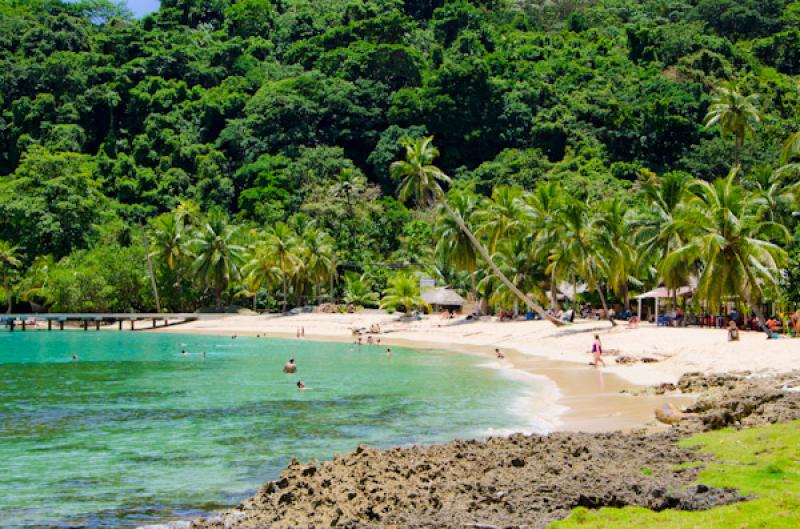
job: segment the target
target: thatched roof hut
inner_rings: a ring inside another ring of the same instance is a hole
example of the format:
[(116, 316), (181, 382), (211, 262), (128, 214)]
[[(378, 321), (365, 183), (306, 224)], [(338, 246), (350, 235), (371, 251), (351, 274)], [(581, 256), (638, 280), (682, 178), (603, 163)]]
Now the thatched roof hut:
[(453, 290), (441, 287), (439, 288), (430, 288), (422, 289), (421, 293), (421, 297), (436, 310), (443, 309), (459, 309), (466, 304), (466, 300)]

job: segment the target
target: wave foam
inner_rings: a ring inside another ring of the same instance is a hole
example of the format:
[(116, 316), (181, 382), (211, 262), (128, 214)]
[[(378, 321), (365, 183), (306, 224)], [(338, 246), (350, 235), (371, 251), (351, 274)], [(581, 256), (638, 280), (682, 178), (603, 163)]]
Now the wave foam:
[(561, 393), (555, 382), (543, 375), (534, 374), (514, 367), (506, 362), (492, 361), (477, 365), (479, 367), (499, 371), (500, 375), (507, 380), (525, 383), (527, 387), (511, 404), (509, 408), (513, 414), (523, 419), (524, 423), (523, 429), (517, 428), (490, 428), (481, 433), (488, 436), (506, 436), (514, 433), (535, 434), (546, 434), (552, 431), (561, 424), (559, 417), (568, 409), (556, 403), (561, 397)]

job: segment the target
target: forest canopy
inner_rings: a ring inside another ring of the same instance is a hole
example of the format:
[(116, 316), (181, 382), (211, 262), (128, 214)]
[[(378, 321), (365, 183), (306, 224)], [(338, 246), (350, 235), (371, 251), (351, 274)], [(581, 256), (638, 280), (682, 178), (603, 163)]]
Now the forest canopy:
[[(346, 286), (344, 280), (329, 284), (330, 275), (359, 272), (376, 292), (386, 287), (387, 276), (375, 263), (402, 262), (437, 268), (451, 284), (459, 283), (434, 251), (435, 211), (395, 199), (398, 184), (388, 167), (404, 155), (400, 139), (432, 136), (440, 154), (435, 163), (453, 179), (448, 188), (487, 197), (505, 185), (531, 193), (553, 181), (583, 203), (617, 197), (631, 206), (645, 204), (637, 189), (654, 175), (684, 174), (709, 183), (741, 165), (736, 181), (753, 190), (765, 174), (797, 159), (781, 151), (800, 119), (800, 2), (765, 0), (162, 0), (160, 10), (138, 20), (123, 7), (103, 0), (0, 0), (0, 239), (12, 245), (21, 263), (13, 269), (20, 287), (15, 295), (64, 310), (155, 308), (144, 264), (165, 216), (180, 217), (177, 227), (206, 227), (218, 234), (235, 224), (229, 243), (251, 254), (258, 245), (247, 233), (269, 231), (263, 242), (274, 256), (280, 224), (300, 240), (310, 225), (325, 235), (333, 270), (300, 288), (297, 276), (274, 283), (284, 306)], [(153, 255), (164, 307), (190, 310), (206, 302), (262, 296), (263, 306), (277, 307), (260, 284), (209, 277), (191, 284), (171, 265)], [(741, 136), (705, 119), (721, 86), (731, 86), (744, 97), (757, 93), (758, 122)], [(67, 292), (64, 269), (93, 278), (95, 292)], [(24, 284), (40, 282), (45, 261), (53, 271), (52, 294)], [(245, 278), (245, 260), (231, 263), (230, 277)], [(138, 274), (107, 273), (138, 261)], [(798, 173), (783, 175), (779, 186), (796, 184)], [(185, 264), (197, 277), (201, 263)]]

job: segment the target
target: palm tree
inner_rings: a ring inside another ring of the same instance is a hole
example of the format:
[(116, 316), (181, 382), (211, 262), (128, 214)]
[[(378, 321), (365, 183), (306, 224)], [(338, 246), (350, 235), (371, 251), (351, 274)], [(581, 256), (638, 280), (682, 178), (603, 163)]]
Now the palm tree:
[(597, 229), (597, 250), (605, 254), (606, 270), (609, 283), (616, 294), (622, 298), (625, 308), (629, 308), (629, 292), (628, 287), (630, 283), (638, 283), (635, 273), (638, 261), (638, 252), (626, 219), (628, 210), (619, 197), (600, 202), (595, 225)]
[(587, 283), (588, 287), (596, 291), (601, 301), (604, 311), (612, 326), (616, 325), (609, 312), (602, 286), (602, 280), (605, 273), (606, 277), (610, 266), (603, 250), (604, 241), (597, 234), (597, 226), (595, 220), (591, 217), (589, 208), (587, 204), (572, 197), (566, 197), (561, 208), (559, 209), (557, 222), (560, 227), (560, 236), (563, 241), (561, 250), (570, 261), (580, 277)]
[(279, 222), (273, 228), (267, 237), (266, 242), (268, 250), (272, 255), (274, 260), (275, 265), (280, 272), (283, 298), (283, 307), (282, 309), (285, 313), (288, 303), (288, 286), (290, 279), (293, 279), (297, 270), (301, 263), (296, 253), (297, 247), (297, 236), (286, 223)]
[(790, 223), (792, 210), (798, 196), (797, 194), (800, 189), (800, 182), (786, 183), (783, 178), (785, 173), (780, 171), (771, 171), (768, 166), (755, 168), (747, 180), (752, 193), (762, 201), (761, 209), (764, 219), (786, 225)]
[[(436, 219), (434, 234), (436, 241), (436, 254), (447, 263), (450, 263), (457, 268), (468, 272), (470, 277), (472, 295), (476, 292), (475, 272), (477, 267), (477, 255), (475, 247), (456, 221), (454, 217), (448, 214), (444, 207), (440, 207), (440, 211)], [(478, 206), (479, 197), (472, 193), (465, 191), (453, 191), (449, 192), (446, 198), (452, 208), (466, 223)]]
[(164, 264), (167, 268), (175, 273), (175, 286), (180, 288), (183, 278), (182, 271), (192, 256), (189, 244), (191, 233), (186, 227), (187, 216), (184, 211), (178, 209), (174, 211), (157, 217), (153, 222), (150, 237), (152, 248), (149, 255)]
[(50, 277), (52, 272), (56, 266), (56, 262), (52, 255), (41, 255), (36, 257), (20, 283), (17, 290), (21, 292), (20, 296), (23, 301), (40, 300), (46, 305), (52, 303), (52, 292), (50, 288)]
[(321, 285), (328, 280), (330, 275), (335, 273), (334, 260), (334, 241), (330, 235), (324, 231), (309, 227), (304, 231), (302, 235), (303, 260), (305, 264), (305, 270), (313, 283), (314, 289), (314, 295), (318, 303), (320, 295)]
[(282, 275), (280, 270), (276, 265), (274, 256), (269, 245), (263, 240), (259, 240), (252, 247), (247, 261), (242, 270), (245, 280), (247, 293), (243, 295), (253, 296), (253, 310), (256, 310), (256, 298), (258, 290), (265, 286), (270, 286), (278, 284), (281, 280)]
[(407, 273), (397, 273), (389, 281), (389, 287), (384, 291), (384, 295), (380, 305), (380, 309), (392, 309), (407, 313), (418, 308), (429, 308), (429, 304), (421, 297), (419, 282), (415, 276)]
[(416, 198), (418, 204), (429, 203), (433, 201), (438, 202), (456, 222), (461, 229), (490, 267), (495, 275), (521, 300), (543, 318), (547, 319), (557, 325), (564, 324), (547, 314), (545, 310), (517, 288), (502, 272), (492, 260), (487, 249), (483, 246), (469, 229), (463, 219), (447, 202), (439, 182), (450, 182), (450, 178), (440, 169), (432, 163), (439, 154), (432, 142), (434, 137), (430, 136), (425, 138), (416, 140), (409, 138), (402, 139), (401, 144), (406, 150), (406, 159), (393, 162), (390, 167), (391, 176), (401, 181), (398, 192), (401, 200), (405, 201), (413, 194)]
[(779, 176), (783, 176), (790, 175), (794, 176), (800, 174), (800, 132), (796, 132), (789, 137), (784, 143), (781, 153), (780, 161), (781, 165), (776, 171)]
[(360, 307), (367, 307), (379, 305), (379, 297), (378, 293), (372, 291), (367, 283), (364, 279), (357, 276), (347, 276), (345, 280), (344, 303)]
[(732, 84), (727, 84), (717, 88), (704, 121), (705, 128), (709, 128), (718, 125), (723, 136), (733, 136), (735, 140), (734, 149), (734, 158), (736, 167), (740, 166), (740, 156), (746, 137), (754, 135), (755, 129), (761, 121), (761, 114), (759, 108), (759, 94), (751, 94), (746, 96), (739, 92), (737, 87)]
[(488, 251), (494, 252), (499, 241), (507, 237), (514, 237), (523, 227), (521, 210), (524, 205), (521, 201), (522, 193), (521, 189), (508, 186), (498, 186), (493, 189), (491, 200), (488, 201), (486, 207), (475, 213), (476, 221), (479, 227), (478, 234), (487, 236), (488, 242)]
[[(686, 284), (692, 271), (688, 263), (675, 262), (671, 269), (660, 266), (668, 254), (683, 245), (694, 228), (691, 212), (688, 208), (692, 178), (688, 174), (680, 172), (670, 172), (659, 178), (655, 176), (639, 183), (639, 187), (647, 203), (645, 211), (629, 220), (628, 225), (640, 245), (638, 269), (646, 266), (654, 280), (663, 279), (666, 288), (675, 289)], [(655, 268), (660, 267), (660, 271)]]
[(763, 300), (765, 288), (777, 287), (780, 279), (780, 270), (787, 259), (786, 252), (770, 240), (776, 237), (788, 239), (788, 232), (782, 225), (764, 220), (761, 211), (762, 201), (735, 183), (737, 170), (733, 169), (727, 178), (716, 180), (712, 183), (697, 181), (694, 187), (695, 202), (693, 208), (693, 217), (698, 230), (685, 244), (668, 255), (662, 266), (670, 267), (673, 261), (698, 262), (700, 267), (697, 289), (698, 298), (706, 300), (712, 310), (717, 310), (724, 300), (738, 296), (754, 309), (762, 325), (765, 321), (757, 303)]
[(10, 282), (13, 271), (22, 265), (17, 247), (6, 241), (0, 240), (0, 278), (2, 281), (7, 303), (7, 315), (12, 312), (13, 301)]
[(237, 243), (239, 228), (226, 222), (225, 218), (220, 214), (213, 214), (201, 225), (192, 242), (195, 256), (192, 266), (192, 270), (196, 277), (207, 284), (213, 291), (217, 308), (222, 306), (222, 294), (231, 283), (239, 279), (241, 275), (240, 266), (244, 259), (245, 249)]

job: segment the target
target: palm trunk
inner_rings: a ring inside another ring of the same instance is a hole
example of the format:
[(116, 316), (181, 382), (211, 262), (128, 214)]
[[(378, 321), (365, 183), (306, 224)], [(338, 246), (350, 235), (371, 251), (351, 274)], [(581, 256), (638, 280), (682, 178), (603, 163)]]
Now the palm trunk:
[(149, 251), (149, 246), (147, 237), (144, 226), (142, 225), (143, 242), (147, 265), (149, 275), (152, 289), (153, 289), (154, 297), (156, 308), (156, 312), (160, 313), (161, 309), (159, 295), (154, 273), (151, 257)]
[(601, 288), (597, 285), (596, 290), (600, 298), (603, 309), (607, 319), (612, 325), (612, 327), (616, 327), (617, 325), (615, 321), (611, 317), (607, 305), (606, 300)]
[(282, 312), (286, 312), (287, 308), (287, 299), (288, 295), (287, 288), (287, 282), (285, 276), (282, 279), (283, 304)]
[(253, 311), (256, 312), (257, 310), (257, 293), (254, 293), (253, 298)]
[(555, 311), (558, 301), (557, 300), (557, 290), (556, 279), (555, 266), (552, 273), (551, 272), (550, 289), (552, 307)]
[(12, 299), (10, 285), (7, 277), (5, 277), (3, 282), (6, 296), (7, 300), (7, 314), (11, 314), (12, 310)]
[(577, 303), (577, 278), (575, 274), (573, 272), (572, 276), (573, 292), (572, 304), (572, 308), (575, 313), (577, 313), (578, 304)]
[(546, 311), (515, 286), (502, 272), (492, 260), (487, 250), (477, 239), (469, 229), (464, 221), (459, 214), (452, 209), (443, 197), (439, 197), (442, 203), (448, 213), (457, 223), (461, 229), (481, 255), (490, 267), (495, 275), (504, 283), (509, 290), (542, 318), (547, 320), (557, 326), (562, 326), (564, 323), (546, 313)]

